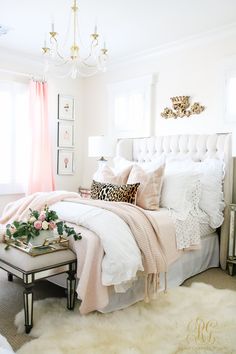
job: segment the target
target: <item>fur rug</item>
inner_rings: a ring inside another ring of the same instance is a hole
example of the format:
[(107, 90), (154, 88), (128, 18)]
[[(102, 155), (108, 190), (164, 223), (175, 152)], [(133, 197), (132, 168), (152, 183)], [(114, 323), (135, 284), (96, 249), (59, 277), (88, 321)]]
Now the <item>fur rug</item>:
[(3, 337), (0, 333), (0, 354), (14, 354), (14, 353), (10, 345), (6, 339), (7, 338)]
[[(187, 354), (198, 353), (231, 354), (236, 353), (236, 292), (229, 290), (220, 290), (202, 283), (195, 283), (190, 287), (180, 287), (169, 290), (167, 294), (161, 293), (156, 300), (148, 304), (141, 302), (127, 309), (108, 314), (95, 313), (85, 316), (80, 316), (77, 307), (73, 312), (66, 310), (65, 299), (48, 299), (35, 302), (34, 311), (34, 325), (31, 335), (37, 338), (23, 345), (17, 353), (22, 354), (131, 354), (172, 354), (182, 353)], [(16, 316), (15, 323), (19, 331), (24, 331), (23, 311)]]

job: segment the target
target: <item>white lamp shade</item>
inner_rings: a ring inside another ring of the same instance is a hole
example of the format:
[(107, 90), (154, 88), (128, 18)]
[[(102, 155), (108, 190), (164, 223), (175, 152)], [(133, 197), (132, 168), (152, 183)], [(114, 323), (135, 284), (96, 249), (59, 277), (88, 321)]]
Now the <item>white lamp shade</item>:
[(110, 138), (103, 136), (90, 136), (88, 139), (88, 156), (91, 157), (107, 157), (112, 156), (113, 150), (112, 146), (112, 142)]

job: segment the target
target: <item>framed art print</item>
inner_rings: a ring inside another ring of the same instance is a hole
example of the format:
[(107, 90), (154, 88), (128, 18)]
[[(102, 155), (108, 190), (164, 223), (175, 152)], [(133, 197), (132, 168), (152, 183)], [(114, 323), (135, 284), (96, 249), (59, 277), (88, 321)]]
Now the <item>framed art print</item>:
[(74, 120), (74, 99), (72, 96), (60, 95), (59, 93), (58, 98), (58, 119), (63, 120)]
[(58, 126), (58, 147), (63, 148), (70, 148), (74, 147), (74, 125), (72, 124), (60, 123), (59, 121)]
[(74, 158), (74, 151), (64, 150), (58, 150), (57, 170), (58, 175), (72, 175), (74, 171), (73, 172)]

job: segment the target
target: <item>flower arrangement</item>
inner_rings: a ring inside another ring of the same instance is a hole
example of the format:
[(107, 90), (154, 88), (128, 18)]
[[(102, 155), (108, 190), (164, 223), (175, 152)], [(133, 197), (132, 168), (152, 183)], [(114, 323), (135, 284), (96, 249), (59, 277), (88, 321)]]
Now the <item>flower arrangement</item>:
[(53, 231), (55, 228), (60, 236), (64, 235), (69, 236), (73, 236), (75, 240), (79, 240), (82, 238), (80, 233), (76, 233), (73, 227), (67, 226), (64, 221), (59, 221), (57, 213), (55, 211), (48, 209), (50, 208), (46, 205), (42, 211), (40, 212), (36, 210), (29, 209), (30, 211), (29, 218), (25, 221), (14, 221), (6, 226), (6, 235), (11, 239), (15, 239), (15, 240), (25, 237), (28, 244), (32, 237), (34, 238), (40, 235), (40, 231), (45, 230), (49, 230)]

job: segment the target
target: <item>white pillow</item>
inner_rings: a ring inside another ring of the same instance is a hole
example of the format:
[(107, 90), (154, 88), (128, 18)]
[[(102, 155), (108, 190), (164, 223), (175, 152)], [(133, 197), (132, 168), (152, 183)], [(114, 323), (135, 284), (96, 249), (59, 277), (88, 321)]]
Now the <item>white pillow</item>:
[(209, 217), (209, 224), (212, 228), (216, 228), (222, 225), (224, 219), (223, 212), (225, 205), (223, 197), (223, 188), (224, 166), (224, 162), (221, 160), (211, 158), (207, 158), (202, 162), (195, 162), (190, 159), (183, 160), (167, 161), (166, 166), (166, 172), (169, 173), (175, 171), (187, 172), (191, 171), (200, 174), (201, 190), (199, 205), (200, 209), (204, 211)]
[(165, 171), (164, 179), (161, 194), (161, 199), (160, 206), (166, 208), (173, 209), (177, 214), (178, 219), (185, 220), (190, 212), (193, 208), (192, 196), (194, 189), (198, 184), (199, 178), (199, 174), (195, 172), (189, 171), (178, 172), (174, 171)]

